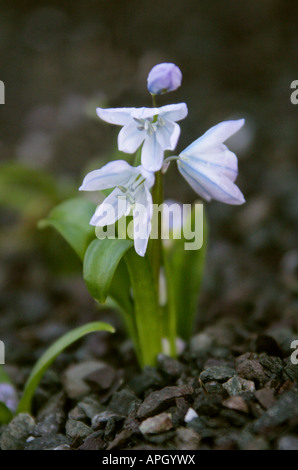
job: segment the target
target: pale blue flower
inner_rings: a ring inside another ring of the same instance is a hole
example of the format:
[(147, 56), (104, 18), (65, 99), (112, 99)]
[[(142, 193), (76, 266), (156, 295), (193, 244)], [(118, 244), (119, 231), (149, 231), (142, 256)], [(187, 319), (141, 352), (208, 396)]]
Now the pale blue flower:
[(169, 92), (174, 91), (181, 86), (182, 79), (182, 75), (181, 71), (179, 67), (172, 63), (161, 63), (153, 67), (149, 73), (147, 80), (147, 87), (150, 93), (156, 95), (163, 94)]
[(176, 122), (186, 117), (188, 111), (185, 103), (168, 105), (158, 108), (113, 108), (109, 109), (97, 108), (97, 114), (103, 120), (112, 124), (123, 126), (118, 136), (118, 149), (126, 153), (134, 153), (140, 146), (143, 142), (141, 157), (142, 166), (149, 171), (157, 171), (161, 169), (165, 150), (174, 150), (177, 144), (180, 134), (180, 127)]
[(240, 129), (244, 123), (244, 119), (222, 122), (211, 128), (202, 136), (181, 152), (177, 160), (178, 168), (180, 172), (194, 190), (202, 197), (208, 201), (212, 199), (229, 204), (238, 205), (243, 204), (245, 201), (243, 194), (234, 182), (238, 174), (238, 163), (236, 155), (227, 148), (223, 143), (226, 140)]
[(134, 220), (134, 244), (136, 252), (141, 256), (145, 255), (151, 230), (152, 207), (152, 198), (150, 190), (154, 183), (154, 173), (146, 171), (141, 165), (137, 167), (130, 166), (125, 160), (111, 161), (100, 169), (91, 172), (87, 174), (79, 190), (90, 191), (94, 191), (115, 188), (97, 208), (93, 216), (90, 221), (91, 225), (100, 227), (113, 224), (123, 216), (126, 216), (132, 212)]

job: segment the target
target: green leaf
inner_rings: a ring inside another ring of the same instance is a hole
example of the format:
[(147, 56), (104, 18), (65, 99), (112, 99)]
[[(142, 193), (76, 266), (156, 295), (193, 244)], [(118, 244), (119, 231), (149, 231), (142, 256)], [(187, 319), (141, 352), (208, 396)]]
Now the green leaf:
[(11, 384), (11, 380), (7, 373), (6, 373), (4, 369), (0, 364), (0, 384), (3, 383), (7, 383)]
[(82, 261), (88, 246), (91, 240), (95, 238), (95, 230), (93, 226), (89, 225), (90, 220), (97, 206), (92, 202), (83, 198), (74, 198), (61, 203), (52, 210), (47, 218), (40, 221), (38, 227), (42, 229), (50, 226), (56, 229), (75, 251)]
[(126, 253), (124, 258), (130, 277), (134, 300), (135, 310), (135, 319), (137, 332), (139, 340), (140, 352), (141, 366), (152, 366), (156, 365), (156, 359), (158, 354), (162, 351), (161, 336), (161, 312), (157, 298), (156, 288), (154, 283), (152, 271), (149, 261), (147, 257), (142, 258), (132, 249)]
[[(168, 287), (169, 304), (173, 315), (173, 309), (176, 309), (176, 318), (177, 332), (178, 336), (186, 340), (190, 338), (193, 328), (194, 320), (197, 310), (198, 299), (203, 272), (207, 245), (207, 221), (204, 216), (203, 229), (203, 244), (201, 248), (197, 250), (185, 250), (185, 244), (190, 242), (183, 237), (175, 240), (171, 240), (172, 247), (163, 251), (167, 259), (166, 268)], [(195, 214), (193, 209), (191, 214), (192, 222), (193, 227)]]
[(12, 419), (13, 418), (13, 414), (12, 413), (4, 403), (0, 401), (0, 424), (5, 424), (9, 423)]
[(111, 239), (106, 238), (102, 239), (97, 239), (91, 242), (85, 254), (83, 266), (83, 276), (90, 294), (97, 300), (102, 303), (105, 303), (106, 299), (109, 294), (111, 283), (120, 260), (133, 244), (133, 240), (123, 239)]
[(22, 412), (26, 412), (30, 413), (32, 397), (42, 377), (51, 364), (62, 351), (87, 334), (97, 331), (107, 331), (112, 333), (116, 330), (110, 325), (102, 322), (93, 322), (77, 328), (67, 333), (60, 338), (49, 347), (40, 358), (35, 365), (25, 385), (24, 392), (19, 404), (17, 411), (18, 413)]

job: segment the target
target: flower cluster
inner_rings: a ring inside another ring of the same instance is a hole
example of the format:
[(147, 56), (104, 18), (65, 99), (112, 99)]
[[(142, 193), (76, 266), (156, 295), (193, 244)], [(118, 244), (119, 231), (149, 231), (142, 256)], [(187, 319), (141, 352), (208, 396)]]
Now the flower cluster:
[[(145, 208), (142, 222), (144, 226), (143, 237), (135, 237), (134, 242), (136, 251), (141, 257), (145, 255), (151, 228), (152, 208), (152, 199), (150, 190), (154, 184), (155, 177), (154, 173), (167, 168), (167, 162), (164, 158), (164, 151), (175, 149), (180, 135), (180, 128), (177, 122), (185, 118), (188, 112), (185, 102), (161, 107), (144, 108), (114, 108), (108, 109), (98, 108), (97, 113), (100, 118), (109, 123), (122, 126), (118, 136), (118, 146), (119, 150), (130, 154), (135, 153), (141, 145), (141, 165), (135, 167), (122, 160), (110, 162), (101, 169), (93, 171), (86, 176), (79, 190), (92, 191), (115, 188), (97, 209), (89, 224), (97, 226), (103, 226), (115, 223), (118, 219), (131, 213), (135, 214), (135, 204), (141, 204)], [(197, 139), (177, 156), (169, 157), (176, 160), (179, 171), (198, 195), (208, 201), (214, 199), (224, 203), (236, 205), (243, 204), (245, 200), (243, 195), (235, 183), (238, 172), (237, 156), (223, 143), (244, 125), (244, 119), (221, 122), (207, 131), (204, 135)], [(180, 69), (176, 65), (167, 63), (155, 66), (148, 75), (148, 91), (153, 95), (173, 91), (180, 86), (182, 77)], [(124, 199), (124, 204), (118, 205), (119, 198)], [(115, 208), (109, 214), (108, 207)]]

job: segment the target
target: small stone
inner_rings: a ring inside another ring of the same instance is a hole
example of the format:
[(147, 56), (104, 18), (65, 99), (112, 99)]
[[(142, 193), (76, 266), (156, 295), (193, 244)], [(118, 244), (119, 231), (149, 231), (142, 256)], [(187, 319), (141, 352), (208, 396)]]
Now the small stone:
[(264, 432), (268, 429), (274, 428), (292, 419), (298, 419), (298, 391), (292, 390), (285, 393), (276, 401), (274, 405), (265, 412), (258, 420), (253, 423), (253, 428), (255, 432)]
[(254, 380), (261, 384), (263, 383), (265, 379), (265, 375), (264, 370), (261, 364), (256, 360), (247, 359), (247, 360), (242, 361), (237, 367), (237, 371), (240, 376), (248, 380)]
[(103, 450), (106, 446), (106, 444), (101, 437), (102, 436), (98, 436), (97, 433), (92, 433), (94, 434), (89, 435), (85, 441), (81, 446), (79, 446), (77, 450)]
[(180, 450), (195, 450), (199, 448), (201, 437), (197, 432), (190, 428), (182, 427), (181, 427), (176, 430), (176, 436), (175, 440), (177, 449)]
[(59, 392), (50, 398), (50, 399), (38, 414), (37, 419), (37, 423), (34, 432), (34, 436), (42, 436), (48, 434), (60, 433), (59, 432), (65, 420), (66, 416), (64, 410), (65, 401), (65, 397), (64, 392)]
[(94, 429), (103, 428), (109, 420), (119, 421), (123, 421), (125, 418), (125, 416), (117, 414), (117, 413), (110, 411), (105, 411), (95, 415), (92, 419), (92, 428)]
[(99, 391), (109, 389), (112, 385), (116, 377), (116, 375), (115, 370), (111, 367), (107, 365), (99, 369), (98, 369), (93, 372), (92, 372), (85, 377), (85, 380), (94, 390)]
[(217, 416), (220, 410), (221, 406), (222, 399), (221, 395), (212, 394), (212, 395), (209, 394), (205, 395), (205, 393), (201, 393), (196, 399), (193, 405), (199, 416), (203, 415), (206, 416), (210, 417)]
[(259, 390), (255, 392), (255, 396), (260, 404), (264, 407), (262, 408), (268, 409), (273, 406), (276, 400), (275, 400), (274, 396), (274, 392), (272, 389), (266, 388), (262, 388), (264, 389), (259, 389)]
[(239, 450), (269, 450), (269, 446), (266, 440), (261, 436), (255, 436), (245, 429), (241, 431), (237, 437), (237, 442)]
[(10, 422), (4, 430), (1, 436), (0, 444), (1, 450), (23, 450), (27, 439), (33, 431), (35, 426), (35, 422), (33, 418), (29, 414), (25, 413), (20, 413)]
[(93, 433), (93, 429), (85, 424), (85, 423), (71, 419), (68, 419), (66, 423), (66, 435), (74, 439), (75, 438), (80, 437), (83, 439), (85, 438), (92, 433)]
[(202, 372), (201, 371), (200, 378), (201, 379), (203, 383), (204, 382), (215, 380), (215, 381), (224, 382), (236, 374), (236, 370), (228, 366), (220, 365), (222, 366), (216, 366), (210, 367)]
[(193, 352), (198, 353), (202, 353), (206, 352), (212, 347), (213, 343), (213, 338), (209, 335), (205, 333), (199, 333), (191, 338), (190, 343), (190, 350)]
[(155, 416), (148, 418), (142, 422), (139, 428), (142, 434), (156, 434), (168, 431), (173, 428), (172, 415), (169, 413), (162, 413)]
[(176, 378), (182, 375), (182, 374), (185, 370), (185, 366), (175, 359), (170, 357), (163, 354), (159, 354), (157, 359), (158, 361), (159, 369), (167, 375), (171, 377)]
[(222, 386), (230, 396), (236, 396), (240, 395), (241, 392), (247, 392), (245, 391), (254, 392), (255, 390), (255, 385), (253, 381), (250, 381), (238, 376), (233, 376), (233, 377), (223, 384)]
[(80, 398), (90, 392), (90, 388), (85, 381), (86, 377), (95, 372), (106, 367), (106, 364), (100, 361), (96, 361), (88, 361), (82, 362), (78, 364), (72, 365), (66, 369), (62, 377), (62, 381), (66, 392), (69, 398), (76, 399)]
[(187, 423), (191, 422), (193, 419), (198, 417), (198, 415), (194, 409), (193, 408), (189, 408), (184, 418), (184, 421)]
[(233, 396), (223, 401), (222, 404), (224, 407), (238, 411), (245, 413), (248, 413), (249, 410), (247, 405), (246, 403), (241, 396)]
[(140, 406), (137, 412), (137, 416), (141, 419), (143, 419), (153, 415), (153, 414), (166, 408), (172, 405), (175, 399), (180, 397), (184, 397), (192, 395), (193, 391), (192, 387), (185, 385), (180, 386), (172, 386), (166, 387), (162, 389), (151, 393), (143, 402)]
[(134, 407), (136, 403), (141, 403), (141, 401), (137, 398), (135, 394), (129, 390), (125, 389), (122, 390), (113, 394), (111, 401), (109, 403), (109, 408), (116, 413), (127, 416), (133, 408)]
[(283, 436), (278, 442), (277, 447), (278, 450), (298, 450), (298, 437), (289, 435), (285, 435), (287, 436)]
[(129, 429), (125, 429), (121, 431), (109, 445), (107, 449), (107, 450), (111, 450), (116, 449), (123, 446), (124, 445), (130, 440), (132, 435), (133, 435), (133, 431)]
[(78, 408), (82, 410), (84, 412), (85, 416), (91, 420), (96, 415), (103, 411), (103, 406), (102, 406), (94, 395), (90, 395), (85, 397), (77, 404)]
[(69, 447), (70, 441), (70, 439), (63, 435), (59, 434), (50, 434), (48, 433), (43, 436), (35, 438), (26, 443), (25, 447), (23, 448), (26, 450), (53, 450), (60, 446), (65, 445)]
[(263, 367), (266, 373), (268, 370), (268, 374), (270, 378), (273, 374), (279, 375), (282, 371), (284, 366), (282, 360), (278, 357), (274, 357), (266, 355), (268, 354), (263, 353), (259, 355), (259, 361), (260, 363)]

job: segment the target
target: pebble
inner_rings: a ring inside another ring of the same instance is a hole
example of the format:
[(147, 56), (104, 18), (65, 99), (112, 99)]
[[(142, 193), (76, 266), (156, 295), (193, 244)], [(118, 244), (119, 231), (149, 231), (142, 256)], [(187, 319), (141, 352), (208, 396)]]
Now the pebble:
[(1, 450), (23, 450), (27, 439), (33, 431), (35, 427), (35, 422), (33, 418), (29, 414), (25, 413), (20, 413), (10, 422), (4, 430), (1, 436), (0, 444)]
[(246, 403), (241, 396), (233, 396), (223, 401), (222, 404), (224, 407), (238, 411), (245, 413), (248, 413), (249, 410), (247, 405)]
[(143, 421), (139, 427), (140, 430), (142, 434), (156, 434), (168, 431), (173, 428), (172, 415), (169, 413), (162, 413), (155, 416), (151, 417), (150, 417)]
[(256, 381), (260, 384), (264, 383), (265, 379), (265, 375), (264, 370), (261, 364), (256, 360), (254, 360), (248, 359), (243, 361), (238, 365), (237, 366), (237, 371), (240, 376), (248, 380), (252, 380)]
[(194, 409), (193, 408), (189, 408), (184, 418), (184, 421), (187, 423), (191, 422), (193, 419), (198, 417), (198, 415)]
[(67, 420), (65, 430), (66, 428), (66, 435), (72, 438), (73, 439), (79, 437), (83, 439), (85, 438), (92, 433), (93, 433), (93, 429), (84, 423), (83, 422), (74, 420), (70, 418), (70, 419)]
[(210, 367), (203, 371), (200, 375), (200, 379), (204, 382), (215, 380), (215, 381), (224, 382), (236, 374), (236, 370), (228, 366), (222, 365), (220, 366), (214, 366)]
[(281, 437), (279, 441), (278, 440), (277, 449), (280, 450), (298, 450), (298, 437), (296, 436), (286, 435), (282, 437)]
[(111, 401), (109, 403), (109, 409), (113, 411), (118, 414), (127, 416), (130, 412), (136, 405), (137, 402), (137, 404), (141, 403), (141, 399), (140, 401), (133, 392), (127, 389), (124, 389), (120, 391), (113, 394)]
[(85, 381), (86, 377), (90, 376), (90, 374), (95, 372), (106, 367), (106, 364), (100, 361), (93, 361), (88, 361), (82, 362), (78, 364), (72, 365), (66, 369), (62, 377), (62, 381), (66, 392), (69, 398), (76, 399), (80, 398), (90, 392), (90, 388)]
[(141, 419), (151, 416), (157, 412), (170, 406), (174, 403), (175, 398), (184, 397), (192, 395), (193, 391), (192, 387), (184, 385), (180, 386), (169, 386), (157, 391), (152, 392), (143, 402), (140, 406), (137, 412), (137, 416)]
[(242, 392), (247, 392), (245, 391), (254, 392), (255, 390), (255, 385), (253, 381), (250, 381), (238, 376), (233, 376), (233, 377), (223, 384), (222, 386), (230, 396), (237, 396)]
[(24, 449), (27, 450), (53, 450), (60, 446), (65, 446), (65, 445), (69, 446), (70, 442), (70, 439), (65, 436), (61, 434), (55, 434), (57, 433), (52, 434), (48, 433), (43, 436), (35, 438), (31, 440), (26, 442)]
[(260, 404), (264, 407), (262, 408), (268, 409), (273, 406), (275, 402), (274, 392), (272, 389), (266, 388), (262, 388), (264, 389), (260, 389), (255, 392), (255, 396)]
[(252, 425), (255, 432), (264, 432), (268, 429), (274, 428), (278, 426), (291, 419), (298, 419), (298, 391), (292, 390), (285, 393), (278, 399), (274, 405), (270, 408), (256, 421)]
[(182, 374), (185, 370), (185, 366), (177, 360), (163, 354), (159, 354), (157, 359), (158, 361), (158, 366), (160, 370), (170, 377), (176, 378), (182, 375)]

